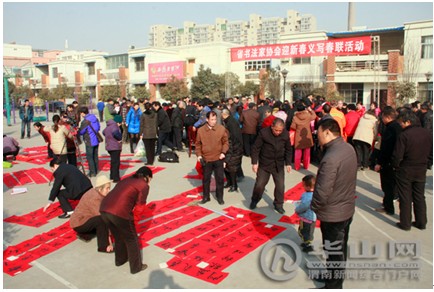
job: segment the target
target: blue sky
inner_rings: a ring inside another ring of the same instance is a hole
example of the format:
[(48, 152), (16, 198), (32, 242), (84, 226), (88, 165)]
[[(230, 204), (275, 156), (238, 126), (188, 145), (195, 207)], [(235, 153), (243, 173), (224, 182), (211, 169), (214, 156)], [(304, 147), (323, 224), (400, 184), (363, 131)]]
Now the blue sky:
[[(146, 2), (119, 3), (115, 2), (75, 3), (58, 3), (54, 2), (36, 3), (22, 3), (3, 2), (3, 43), (14, 42), (29, 45), (36, 49), (63, 49), (67, 38), (69, 49), (80, 50), (94, 49), (109, 52), (110, 54), (125, 53), (130, 45), (138, 47), (147, 47), (150, 26), (157, 24), (165, 24), (180, 28), (184, 21), (192, 21), (198, 24), (214, 24), (216, 18), (225, 18), (229, 20), (248, 20), (249, 14), (258, 14), (264, 17), (285, 17), (287, 10), (292, 9), (304, 14), (313, 14), (317, 19), (317, 29), (331, 32), (338, 31), (345, 31), (347, 27), (347, 18), (348, 2), (188, 2), (168, 2), (164, 3)], [(355, 26), (365, 26), (372, 28), (399, 26), (406, 22), (433, 19), (433, 2), (355, 2), (356, 12)]]

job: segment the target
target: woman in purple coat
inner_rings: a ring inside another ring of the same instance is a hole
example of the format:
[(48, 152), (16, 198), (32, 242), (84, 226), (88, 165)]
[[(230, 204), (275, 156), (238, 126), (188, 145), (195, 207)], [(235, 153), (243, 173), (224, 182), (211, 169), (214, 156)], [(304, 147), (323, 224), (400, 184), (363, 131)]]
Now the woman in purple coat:
[(128, 262), (130, 266), (130, 272), (134, 274), (146, 269), (147, 265), (142, 263), (141, 251), (134, 223), (133, 209), (139, 206), (146, 204), (147, 197), (149, 192), (149, 185), (153, 175), (151, 169), (145, 166), (139, 169), (134, 175), (120, 181), (113, 190), (108, 193), (106, 197), (102, 200), (100, 210), (101, 215), (115, 239), (115, 245), (114, 249), (115, 255), (115, 265), (120, 266)]
[(103, 134), (105, 137), (105, 147), (109, 154), (111, 159), (110, 164), (110, 178), (115, 183), (119, 182), (120, 178), (119, 172), (120, 166), (120, 157), (122, 149), (122, 134), (120, 130), (120, 126), (122, 122), (122, 117), (119, 115), (115, 115), (113, 120), (107, 120), (107, 127), (103, 130)]

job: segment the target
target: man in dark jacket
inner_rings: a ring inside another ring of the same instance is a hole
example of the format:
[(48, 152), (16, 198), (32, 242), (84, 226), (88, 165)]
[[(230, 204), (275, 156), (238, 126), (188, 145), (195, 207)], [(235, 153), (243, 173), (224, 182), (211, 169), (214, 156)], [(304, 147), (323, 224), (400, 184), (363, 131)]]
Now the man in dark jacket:
[(271, 108), (266, 101), (267, 100), (259, 100), (258, 102), (258, 106), (257, 110), (260, 115), (260, 119), (259, 124), (260, 126), (262, 124), (266, 116), (265, 113), (268, 111), (272, 112), (270, 111), (272, 110)]
[(170, 119), (167, 113), (166, 112), (161, 106), (160, 102), (156, 101), (155, 100), (152, 104), (153, 108), (157, 114), (158, 134), (157, 148), (156, 153), (155, 155), (159, 155), (162, 153), (162, 149), (163, 145), (165, 145), (170, 148), (170, 149), (175, 150), (175, 148), (170, 139), (171, 128), (171, 124)]
[(226, 153), (225, 162), (226, 164), (225, 169), (225, 173), (227, 181), (228, 192), (238, 191), (237, 178), (237, 172), (238, 168), (241, 168), (241, 165), (243, 153), (243, 142), (242, 137), (241, 130), (238, 123), (231, 114), (228, 109), (222, 109), (222, 117), (224, 125), (228, 132), (229, 148), (228, 152)]
[(273, 122), (272, 126), (261, 130), (252, 148), (251, 157), (253, 172), (257, 174), (255, 185), (253, 189), (252, 198), (250, 209), (255, 209), (260, 200), (271, 175), (272, 175), (275, 184), (274, 195), (274, 208), (279, 214), (284, 214), (285, 210), (283, 209), (284, 197), (284, 166), (286, 165), (288, 174), (291, 170), (292, 150), (290, 143), (288, 131), (285, 130), (285, 123), (281, 118), (276, 118)]
[[(68, 200), (80, 200), (83, 194), (87, 191), (92, 188), (91, 181), (76, 167), (68, 164), (62, 163), (56, 158), (50, 161), (50, 166), (53, 172), (54, 184), (49, 196), (49, 203), (43, 208), (44, 213), (55, 200), (57, 198), (64, 213), (57, 217), (63, 219), (69, 218), (73, 212), (73, 209)], [(59, 189), (64, 185), (64, 189)]]
[(178, 101), (177, 103), (177, 107), (173, 109), (171, 117), (172, 129), (173, 139), (173, 143), (177, 149), (179, 151), (183, 151), (182, 140), (182, 135), (184, 124), (184, 119), (183, 121), (184, 116), (185, 108), (186, 107), (184, 102), (182, 101)]
[[(85, 144), (86, 152), (86, 157), (88, 162), (89, 168), (89, 177), (96, 176), (98, 172), (98, 163), (99, 165), (98, 157), (98, 153), (99, 143), (98, 136), (100, 128), (100, 124), (97, 118), (94, 114), (89, 114), (89, 111), (87, 107), (81, 107), (79, 111), (82, 121), (79, 130), (79, 135), (83, 135)], [(105, 121), (109, 121), (109, 119)]]
[(384, 131), (381, 137), (381, 142), (380, 151), (378, 156), (377, 163), (374, 168), (375, 171), (380, 172), (381, 187), (384, 193), (383, 202), (383, 207), (374, 210), (381, 213), (386, 213), (393, 216), (395, 212), (394, 206), (395, 188), (396, 183), (395, 180), (395, 174), (391, 162), (391, 157), (398, 137), (402, 130), (400, 124), (396, 121), (397, 113), (392, 107), (386, 106), (381, 113), (381, 117), (385, 127)]
[(244, 150), (244, 155), (250, 158), (251, 152), (251, 148), (255, 141), (257, 135), (257, 131), (260, 120), (260, 115), (258, 111), (255, 103), (251, 103), (248, 105), (249, 109), (243, 111), (240, 117), (240, 122), (243, 124), (242, 131)]
[(24, 137), (25, 131), (25, 127), (27, 127), (27, 138), (31, 139), (30, 138), (31, 132), (30, 125), (33, 119), (34, 112), (33, 108), (34, 107), (29, 104), (29, 100), (27, 98), (24, 103), (19, 109), (19, 114), (21, 121), (22, 119), (21, 130), (21, 139), (25, 138)]
[[(433, 134), (433, 111), (431, 110), (428, 102), (426, 102), (421, 105), (420, 113), (421, 111), (421, 124), (423, 128), (425, 128), (430, 131), (431, 135)], [(432, 149), (431, 150), (430, 158), (428, 161), (427, 169), (431, 169), (433, 164), (433, 159), (432, 161), (433, 156)]]
[(120, 111), (120, 114), (122, 118), (121, 133), (122, 131), (122, 142), (125, 143), (129, 143), (128, 127), (126, 125), (126, 117), (131, 107), (131, 101), (129, 100), (127, 100), (122, 103)]
[(153, 165), (155, 157), (155, 147), (157, 139), (157, 133), (158, 129), (157, 120), (157, 113), (153, 109), (151, 104), (148, 101), (145, 105), (145, 110), (141, 116), (140, 125), (140, 130), (139, 134), (144, 143), (147, 161), (145, 165)]
[[(400, 220), (397, 224), (398, 227), (406, 231), (410, 230), (412, 225), (417, 228), (422, 230), (426, 228), (427, 221), (426, 206), (424, 192), (425, 188), (427, 163), (432, 152), (432, 135), (427, 129), (420, 127), (419, 118), (413, 113), (407, 110), (403, 110), (398, 117), (398, 121), (403, 129), (396, 143), (391, 160), (396, 172), (396, 184), (399, 197)], [(412, 204), (414, 209), (415, 222), (411, 223), (412, 215)]]
[[(324, 155), (320, 162), (317, 174), (317, 178), (313, 195), (311, 206), (312, 210), (317, 214), (317, 218), (321, 221), (321, 230), (324, 251), (328, 254), (327, 262), (338, 262), (342, 265), (346, 265), (347, 251), (347, 245), (349, 234), (349, 229), (355, 209), (355, 196), (357, 173), (357, 158), (353, 147), (342, 139), (339, 123), (333, 119), (325, 119), (319, 123), (318, 132), (319, 144), (323, 147)], [(325, 288), (332, 289), (342, 289), (344, 278), (344, 267), (326, 269), (329, 275), (325, 277)]]

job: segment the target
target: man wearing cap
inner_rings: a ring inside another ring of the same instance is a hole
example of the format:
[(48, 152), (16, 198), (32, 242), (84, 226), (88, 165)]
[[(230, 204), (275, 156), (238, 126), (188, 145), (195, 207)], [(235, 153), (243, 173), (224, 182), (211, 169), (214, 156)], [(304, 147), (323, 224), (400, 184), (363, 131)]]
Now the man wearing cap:
[(95, 187), (88, 190), (82, 197), (70, 219), (70, 225), (77, 233), (77, 238), (86, 242), (90, 240), (94, 235), (96, 231), (98, 252), (109, 253), (113, 252), (113, 247), (110, 243), (109, 238), (109, 231), (108, 227), (103, 220), (99, 211), (102, 200), (109, 192), (111, 188), (111, 180), (104, 175), (100, 175), (96, 179)]
[[(49, 196), (49, 203), (44, 207), (43, 212), (47, 210), (54, 201), (57, 198), (64, 213), (57, 218), (63, 219), (70, 218), (72, 213), (74, 212), (72, 207), (68, 200), (80, 200), (84, 193), (93, 187), (88, 177), (83, 174), (78, 168), (72, 165), (63, 163), (58, 159), (56, 158), (50, 161), (50, 166), (53, 172), (54, 184)], [(64, 189), (60, 190), (63, 185)]]

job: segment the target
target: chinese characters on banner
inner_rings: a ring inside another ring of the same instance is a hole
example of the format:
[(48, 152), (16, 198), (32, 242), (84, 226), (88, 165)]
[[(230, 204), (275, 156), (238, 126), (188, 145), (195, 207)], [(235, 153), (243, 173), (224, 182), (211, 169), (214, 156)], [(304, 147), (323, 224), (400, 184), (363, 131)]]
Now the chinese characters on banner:
[(332, 55), (356, 55), (370, 54), (371, 50), (371, 36), (363, 36), (363, 37), (332, 39), (320, 41), (306, 42), (302, 42), (282, 44), (266, 45), (245, 47), (233, 48), (231, 50), (231, 62), (250, 60), (263, 59), (293, 58)]
[(154, 84), (167, 83), (168, 80), (173, 76), (178, 79), (184, 78), (184, 69), (185, 61), (176, 61), (174, 62), (153, 63), (148, 65), (149, 73), (149, 83)]

